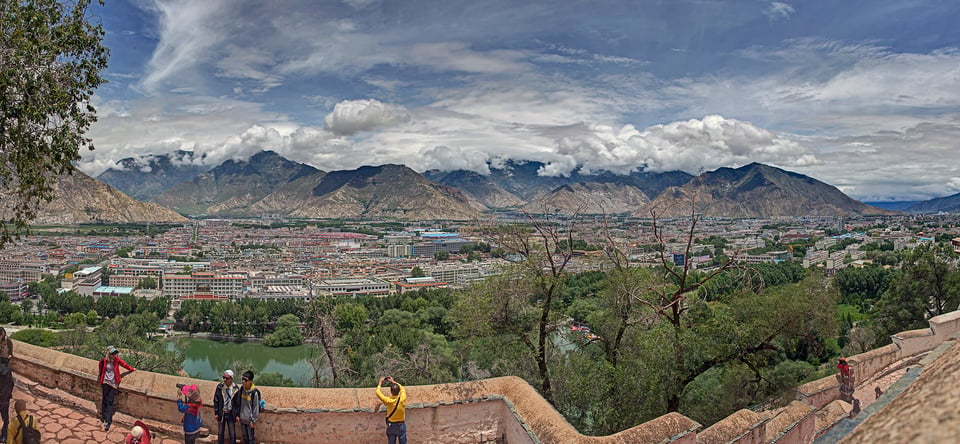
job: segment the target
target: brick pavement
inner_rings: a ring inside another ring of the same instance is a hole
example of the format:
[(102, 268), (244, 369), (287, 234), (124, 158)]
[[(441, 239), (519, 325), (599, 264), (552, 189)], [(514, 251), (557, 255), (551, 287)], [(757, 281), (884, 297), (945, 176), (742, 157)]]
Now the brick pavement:
[[(13, 419), (13, 402), (18, 399), (26, 399), (29, 412), (34, 415), (42, 436), (42, 442), (55, 442), (63, 444), (86, 444), (123, 443), (127, 433), (133, 425), (134, 418), (118, 413), (114, 416), (114, 421), (109, 432), (102, 431), (102, 425), (96, 412), (99, 394), (92, 400), (80, 399), (61, 391), (47, 389), (29, 381), (17, 380), (11, 403), (11, 419)], [(175, 426), (146, 422), (154, 432), (154, 439), (150, 442), (158, 444), (175, 444), (183, 442), (182, 434), (178, 433)], [(205, 437), (197, 441), (203, 443), (214, 443), (214, 437)]]

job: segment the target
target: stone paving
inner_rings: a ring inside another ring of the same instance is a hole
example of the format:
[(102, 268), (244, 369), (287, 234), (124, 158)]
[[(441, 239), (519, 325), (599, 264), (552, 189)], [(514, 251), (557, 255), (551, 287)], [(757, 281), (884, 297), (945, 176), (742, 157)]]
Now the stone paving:
[[(33, 415), (42, 434), (42, 442), (55, 442), (63, 444), (84, 444), (123, 443), (127, 433), (133, 425), (134, 418), (119, 413), (115, 415), (110, 431), (103, 431), (103, 427), (96, 412), (96, 404), (99, 400), (99, 393), (96, 400), (85, 400), (76, 398), (62, 392), (46, 392), (38, 396), (30, 392), (36, 390), (45, 391), (34, 384), (18, 380), (11, 403), (11, 419), (14, 418), (13, 406), (15, 400), (22, 399), (27, 401), (28, 411)], [(154, 438), (151, 442), (157, 444), (174, 444), (183, 442), (182, 435), (176, 433), (167, 426), (148, 423), (154, 432)], [(215, 441), (210, 436), (197, 441), (207, 443)]]
[(877, 400), (875, 389), (876, 387), (880, 387), (882, 391), (886, 391), (891, 385), (903, 377), (906, 372), (908, 367), (904, 367), (890, 372), (880, 377), (874, 378), (860, 385), (855, 388), (854, 397), (861, 401), (861, 409), (864, 409)]

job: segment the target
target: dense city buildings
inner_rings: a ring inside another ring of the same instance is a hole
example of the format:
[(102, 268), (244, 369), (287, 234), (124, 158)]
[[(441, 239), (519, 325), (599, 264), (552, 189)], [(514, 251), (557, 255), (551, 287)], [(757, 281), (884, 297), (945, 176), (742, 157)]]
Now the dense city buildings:
[[(262, 220), (211, 219), (165, 226), (149, 235), (112, 236), (83, 236), (77, 226), (30, 236), (6, 247), (0, 264), (0, 289), (14, 300), (25, 296), (30, 283), (40, 281), (45, 274), (61, 274), (61, 289), (95, 297), (131, 293), (170, 296), (175, 308), (187, 299), (232, 300), (241, 298), (308, 299), (333, 295), (380, 296), (422, 288), (465, 287), (495, 274), (518, 258), (507, 252), (491, 254), (499, 246), (472, 224), (419, 225), (408, 223), (357, 222), (332, 228), (321, 222), (273, 220), (266, 226)], [(798, 261), (805, 267), (819, 267), (831, 274), (844, 267), (868, 264), (879, 249), (894, 251), (944, 237), (960, 250), (960, 238), (956, 238), (956, 219), (951, 216), (901, 216), (849, 218), (816, 217), (756, 219), (703, 218), (698, 221), (692, 244), (688, 245), (689, 221), (685, 218), (657, 220), (658, 236), (650, 219), (556, 219), (561, 231), (572, 230), (582, 245), (575, 245), (568, 271), (575, 272), (604, 269), (607, 265), (602, 249), (611, 246), (621, 249), (637, 266), (658, 264), (662, 254), (679, 266), (710, 270), (724, 256), (746, 264)]]

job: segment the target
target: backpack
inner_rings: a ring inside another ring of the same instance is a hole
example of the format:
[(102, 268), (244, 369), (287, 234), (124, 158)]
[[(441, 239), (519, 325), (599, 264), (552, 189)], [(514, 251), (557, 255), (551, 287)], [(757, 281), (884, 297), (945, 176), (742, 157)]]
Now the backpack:
[(264, 399), (262, 397), (262, 393), (258, 390), (257, 389), (257, 394), (259, 399), (258, 406), (258, 412), (261, 412), (266, 409), (266, 403)]
[(23, 418), (17, 413), (17, 417), (20, 422), (21, 427), (14, 436), (17, 436), (22, 433), (22, 444), (40, 444), (40, 432), (35, 428), (34, 421), (34, 417), (31, 415), (27, 424), (23, 423)]

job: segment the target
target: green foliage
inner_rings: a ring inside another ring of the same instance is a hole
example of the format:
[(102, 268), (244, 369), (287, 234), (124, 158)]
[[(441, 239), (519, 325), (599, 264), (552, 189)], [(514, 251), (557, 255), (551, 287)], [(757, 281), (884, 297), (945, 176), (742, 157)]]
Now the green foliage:
[(103, 28), (88, 21), (87, 10), (91, 0), (80, 0), (64, 3), (53, 0), (38, 0), (29, 2), (3, 1), (0, 5), (0, 49), (0, 165), (0, 193), (7, 195), (2, 205), (7, 223), (0, 224), (0, 247), (27, 229), (27, 222), (35, 218), (40, 204), (53, 198), (56, 176), (73, 170), (72, 162), (78, 159), (80, 147), (94, 148), (84, 133), (96, 119), (95, 110), (90, 101), (95, 89), (105, 81), (99, 72), (107, 66), (108, 51), (101, 43), (104, 33)]
[(8, 301), (2, 301), (0, 304), (0, 323), (20, 322), (23, 316), (21, 312), (20, 308)]
[(280, 372), (263, 372), (255, 374), (255, 381), (258, 386), (283, 387), (295, 387), (296, 385), (292, 379), (284, 377)]
[(183, 364), (183, 353), (176, 347), (171, 351), (168, 346), (168, 342), (153, 336), (159, 324), (159, 318), (153, 313), (146, 312), (124, 316), (120, 316), (104, 321), (92, 334), (85, 338), (81, 346), (68, 351), (92, 359), (99, 359), (103, 357), (104, 350), (107, 345), (112, 345), (120, 349), (124, 360), (139, 370), (149, 371), (170, 374), (178, 374)]
[(42, 290), (42, 300), (46, 309), (54, 311), (61, 314), (66, 314), (76, 312), (85, 312), (94, 308), (94, 300), (92, 296), (84, 296), (72, 290), (60, 293), (55, 290), (48, 291), (45, 289)]
[(57, 347), (60, 343), (57, 334), (50, 330), (44, 329), (31, 328), (29, 329), (20, 330), (11, 334), (10, 337), (16, 340), (43, 347)]
[(840, 291), (841, 302), (845, 304), (856, 305), (863, 310), (869, 308), (888, 288), (894, 273), (880, 266), (858, 268), (850, 267), (842, 269), (836, 273), (833, 279), (833, 285)]
[(414, 266), (411, 270), (411, 277), (416, 278), (421, 277), (425, 277), (426, 275), (422, 268), (418, 266)]
[(433, 256), (435, 260), (442, 261), (448, 260), (450, 257), (450, 253), (446, 251), (436, 251)]
[(140, 280), (140, 281), (135, 288), (138, 289), (157, 289), (158, 287), (157, 281), (153, 277), (147, 276)]
[(300, 327), (300, 321), (298, 317), (292, 314), (284, 314), (278, 318), (274, 332), (264, 337), (264, 345), (271, 347), (283, 347), (301, 345), (304, 339), (302, 331)]
[(956, 253), (949, 246), (926, 243), (905, 254), (900, 272), (894, 275), (887, 290), (875, 305), (871, 313), (876, 335), (881, 339), (901, 331), (926, 327), (928, 318), (956, 310), (960, 302), (960, 274), (958, 270)]
[(177, 329), (195, 332), (209, 332), (221, 335), (240, 337), (251, 335), (264, 336), (269, 332), (270, 324), (285, 314), (301, 313), (302, 309), (300, 303), (292, 300), (268, 300), (248, 298), (237, 301), (225, 301), (221, 302), (188, 300), (182, 302), (180, 310), (175, 313), (174, 317), (177, 323)]

